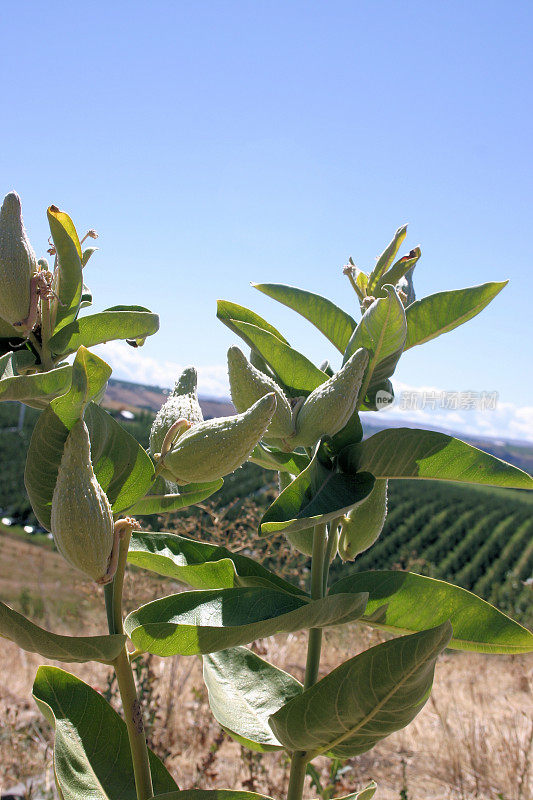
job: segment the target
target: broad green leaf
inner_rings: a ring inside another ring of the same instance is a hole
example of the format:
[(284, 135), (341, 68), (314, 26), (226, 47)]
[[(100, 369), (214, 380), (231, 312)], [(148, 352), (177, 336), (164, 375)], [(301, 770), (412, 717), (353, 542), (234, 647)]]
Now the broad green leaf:
[(343, 354), (357, 324), (353, 318), (330, 300), (314, 293), (294, 287), (282, 284), (260, 284), (252, 283), (253, 287), (295, 311), (300, 314), (322, 332), (326, 338)]
[(343, 796), (339, 798), (335, 798), (334, 800), (371, 800), (374, 796), (377, 789), (377, 785), (375, 781), (371, 781), (365, 788), (359, 791)]
[(99, 661), (105, 663), (111, 663), (123, 649), (126, 639), (124, 635), (85, 636), (80, 637), (61, 635), (50, 632), (38, 626), (0, 601), (0, 635), (12, 641), (25, 651), (37, 653), (47, 658), (64, 662), (76, 662)]
[(288, 472), (293, 475), (297, 475), (304, 469), (309, 466), (310, 460), (308, 456), (300, 453), (287, 453), (260, 443), (254, 449), (249, 457), (249, 460), (265, 469)]
[(398, 228), (392, 240), (382, 254), (377, 260), (376, 265), (369, 276), (367, 286), (367, 294), (370, 296), (374, 295), (374, 291), (378, 285), (379, 279), (389, 268), (397, 254), (400, 247), (406, 236), (407, 230), (407, 224)]
[[(91, 442), (91, 459), (96, 477), (108, 497), (114, 513), (118, 513), (128, 508), (148, 491), (154, 472), (154, 467), (148, 455), (132, 436), (123, 429), (118, 422), (92, 401), (86, 408), (84, 418), (88, 428)], [(34, 429), (28, 450), (25, 472), (25, 485), (34, 512), (41, 525), (50, 531), (51, 525), (51, 504), (64, 447), (69, 431), (76, 420), (72, 418), (71, 407), (59, 404), (56, 410), (51, 404), (41, 415)]]
[(388, 378), (394, 373), (396, 366), (404, 348), (407, 328), (404, 308), (393, 286), (385, 285), (383, 289), (387, 296), (376, 299), (364, 314), (347, 347), (343, 362), (347, 361), (355, 351), (364, 346), (370, 352), (370, 358), (363, 383), (360, 392), (360, 400), (364, 401), (367, 393), (372, 391), (372, 387)]
[(157, 331), (159, 326), (159, 319), (156, 314), (139, 311), (106, 311), (79, 318), (64, 327), (51, 338), (50, 347), (55, 354), (64, 356), (75, 351), (81, 346), (89, 347), (112, 340), (121, 339), (143, 339)]
[(284, 749), (278, 741), (268, 723), (269, 717), (302, 691), (302, 684), (289, 674), (269, 663), (245, 647), (238, 647), (203, 656), (203, 676), (208, 692), (209, 705), (216, 720), (230, 735), (249, 748), (261, 752)]
[[(55, 776), (65, 800), (133, 800), (137, 800), (132, 762), (125, 722), (98, 692), (73, 675), (56, 667), (40, 666), (37, 672), (33, 688), (33, 695), (39, 708), (49, 723), (55, 728), (54, 761)], [(178, 787), (157, 756), (149, 750), (149, 755), (154, 793), (158, 794), (175, 791)]]
[(260, 533), (264, 536), (279, 532), (288, 533), (305, 529), (319, 524), (326, 523), (343, 514), (365, 498), (370, 492), (374, 483), (374, 477), (366, 471), (355, 475), (347, 475), (337, 472), (328, 464), (322, 462), (316, 453), (309, 466), (298, 475), (293, 482), (288, 485), (266, 511), (260, 523)]
[(304, 591), (282, 579), (252, 559), (232, 552), (226, 548), (176, 535), (165, 533), (133, 532), (128, 555), (128, 562), (189, 585), (196, 589), (210, 589), (255, 586), (268, 586), (297, 595), (306, 596)]
[(395, 286), (406, 273), (413, 269), (416, 265), (421, 256), (421, 251), (419, 247), (416, 247), (407, 254), (394, 263), (388, 271), (382, 275), (377, 283), (374, 294), (383, 294), (383, 286), (387, 284)]
[(80, 348), (69, 371), (70, 388), (67, 393), (54, 399), (37, 420), (32, 436), (26, 459), (25, 478), (26, 489), (36, 517), (45, 528), (50, 530), (51, 503), (64, 446), (70, 430), (76, 421), (82, 417), (87, 404), (101, 393), (111, 373), (111, 369), (107, 363), (84, 348)]
[(328, 376), (312, 363), (309, 359), (280, 340), (273, 334), (249, 323), (232, 320), (235, 331), (253, 348), (258, 352), (272, 369), (292, 395), (307, 395), (327, 380)]
[(66, 213), (61, 211), (54, 206), (49, 206), (47, 214), (52, 236), (58, 259), (58, 283), (54, 282), (53, 288), (57, 295), (56, 312), (54, 330), (54, 334), (75, 319), (79, 310), (83, 288), (82, 261), (82, 254), (79, 239), (71, 219)]
[(155, 796), (152, 800), (272, 800), (272, 798), (252, 792), (220, 789), (209, 790), (195, 789), (186, 790), (168, 793)]
[(245, 322), (260, 328), (268, 332), (286, 344), (289, 343), (277, 329), (253, 311), (247, 308), (231, 302), (223, 300), (217, 300), (217, 317), (231, 330), (239, 335), (241, 335), (235, 326), (234, 322)]
[(440, 292), (415, 301), (406, 309), (407, 329), (407, 335), (405, 350), (430, 340), (457, 327), (471, 319), (483, 310), (506, 285), (508, 281), (501, 282), (490, 282), (480, 285), (459, 290)]
[(151, 602), (132, 612), (125, 620), (125, 630), (137, 648), (160, 656), (205, 654), (244, 644), (279, 633), (287, 633), (306, 628), (336, 625), (359, 618), (364, 611), (367, 596), (339, 595), (314, 601), (274, 589), (252, 587), (201, 591), (188, 591)]
[[(203, 501), (221, 488), (223, 484), (223, 478), (218, 480), (202, 484), (189, 484), (180, 488), (179, 493), (167, 493), (150, 490), (148, 494), (138, 500), (127, 510), (130, 515), (143, 515), (160, 514), (177, 511)], [(158, 481), (155, 488), (160, 487), (162, 483)]]
[(436, 660), (440, 652), (447, 646), (452, 634), (451, 625), (447, 623), (423, 632), (391, 640), (371, 648), (344, 663), (312, 687), (288, 703), (270, 718), (270, 724), (279, 741), (290, 751), (306, 751), (310, 761), (318, 755), (326, 753), (344, 759), (366, 752), (387, 736), (409, 724), (424, 706), (430, 694)]
[(134, 437), (130, 434), (110, 415), (95, 403), (90, 403), (85, 413), (85, 421), (89, 430), (91, 445), (91, 457), (95, 474), (100, 484), (106, 493), (114, 513), (117, 514), (130, 508), (148, 492), (154, 475), (154, 469), (151, 459)]
[(339, 465), (345, 472), (354, 473), (361, 470), (369, 471), (377, 478), (405, 478), (442, 480), (491, 485), (510, 488), (533, 489), (533, 478), (524, 471), (447, 434), (417, 429), (399, 428), (384, 430), (370, 437), (363, 442), (346, 448), (339, 456)]
[(82, 346), (78, 350), (72, 365), (72, 375), (71, 384), (68, 392), (51, 403), (53, 409), (69, 431), (77, 420), (81, 418), (88, 403), (97, 398), (102, 394), (112, 373), (111, 367), (103, 360)]
[(37, 372), (29, 375), (19, 371), (21, 366), (25, 365), (27, 357), (32, 355), (27, 351), (10, 352), (0, 357), (0, 401), (18, 401), (22, 402), (39, 400), (48, 401), (67, 391), (71, 380), (71, 365), (65, 364), (46, 372)]
[(426, 630), (449, 619), (453, 629), (453, 636), (448, 646), (455, 649), (491, 653), (524, 653), (533, 651), (533, 634), (490, 604), (466, 590), (443, 581), (412, 573), (394, 570), (360, 572), (343, 578), (330, 588), (330, 594), (356, 592), (369, 592), (369, 601), (362, 621), (395, 634), (403, 634)]

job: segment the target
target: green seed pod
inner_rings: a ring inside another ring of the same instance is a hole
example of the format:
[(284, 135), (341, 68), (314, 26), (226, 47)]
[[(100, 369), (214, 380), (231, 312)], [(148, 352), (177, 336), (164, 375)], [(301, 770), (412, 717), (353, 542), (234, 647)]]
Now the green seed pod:
[(341, 557), (344, 561), (353, 560), (360, 554), (372, 546), (379, 536), (383, 528), (387, 512), (387, 479), (376, 479), (373, 489), (364, 500), (348, 512), (343, 521), (338, 550)]
[(163, 477), (180, 485), (213, 481), (234, 471), (245, 461), (266, 430), (276, 408), (276, 398), (274, 394), (269, 394), (259, 400), (244, 413), (228, 417), (219, 418), (196, 424), (177, 439), (168, 453), (164, 455), (162, 461), (164, 468), (161, 473)]
[(52, 499), (51, 522), (52, 533), (59, 552), (69, 563), (100, 583), (106, 582), (108, 566), (113, 549), (114, 537), (114, 526), (111, 508), (105, 493), (95, 477), (91, 462), (89, 432), (83, 420), (78, 420), (71, 429), (66, 441), (58, 473), (57, 480)]
[(268, 437), (284, 439), (292, 435), (294, 431), (291, 408), (288, 400), (284, 393), (277, 383), (271, 378), (252, 365), (238, 347), (233, 346), (228, 349), (228, 369), (232, 401), (237, 411), (241, 413), (245, 411), (259, 399), (270, 393), (274, 393), (276, 397), (276, 410), (267, 431)]
[(305, 400), (297, 412), (296, 417), (296, 435), (291, 441), (292, 447), (299, 446), (312, 447), (324, 435), (333, 436), (345, 426), (356, 409), (359, 391), (368, 362), (368, 351), (361, 347), (351, 357), (342, 368), (329, 379), (312, 392)]
[(21, 210), (21, 202), (17, 193), (11, 191), (4, 199), (0, 212), (0, 317), (12, 325), (17, 325), (25, 321), (29, 314), (30, 309), (31, 279), (37, 268), (37, 260), (24, 228)]
[(149, 443), (150, 451), (153, 455), (160, 453), (166, 435), (172, 425), (181, 418), (185, 419), (193, 425), (203, 422), (203, 416), (197, 395), (197, 370), (191, 365), (184, 370), (175, 385), (174, 389), (155, 417), (150, 433)]

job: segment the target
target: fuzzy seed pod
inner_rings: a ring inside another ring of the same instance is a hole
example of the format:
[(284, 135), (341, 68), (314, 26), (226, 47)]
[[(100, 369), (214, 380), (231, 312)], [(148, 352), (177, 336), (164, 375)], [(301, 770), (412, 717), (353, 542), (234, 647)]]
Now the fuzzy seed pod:
[(276, 398), (274, 394), (269, 394), (260, 399), (244, 413), (233, 416), (219, 418), (196, 424), (177, 439), (170, 450), (162, 459), (164, 467), (161, 474), (164, 478), (180, 485), (213, 481), (234, 471), (246, 460), (255, 446), (262, 437), (275, 411), (276, 405)]
[(12, 325), (18, 325), (27, 319), (30, 309), (31, 279), (37, 269), (37, 260), (26, 233), (22, 218), (20, 198), (16, 192), (10, 192), (4, 199), (0, 212), (0, 317)]
[(359, 391), (368, 362), (368, 351), (361, 347), (351, 357), (341, 369), (328, 380), (312, 392), (305, 400), (299, 409), (296, 416), (296, 435), (291, 441), (292, 447), (299, 446), (312, 447), (324, 435), (332, 436), (339, 432), (347, 423), (356, 409)]
[(203, 416), (197, 395), (197, 370), (191, 365), (184, 370), (175, 385), (174, 389), (155, 417), (150, 433), (149, 445), (151, 454), (160, 453), (166, 435), (172, 425), (181, 418), (185, 419), (193, 425), (203, 422)]
[(113, 549), (114, 539), (114, 526), (111, 508), (106, 495), (95, 477), (91, 462), (89, 432), (83, 420), (78, 420), (71, 429), (66, 441), (58, 473), (57, 480), (52, 499), (51, 522), (52, 533), (59, 552), (69, 563), (100, 583), (106, 582), (109, 563)]
[(237, 411), (241, 413), (245, 411), (259, 399), (269, 393), (274, 393), (276, 397), (276, 410), (267, 431), (268, 437), (284, 439), (292, 435), (294, 431), (291, 408), (288, 400), (283, 391), (275, 381), (250, 363), (238, 347), (233, 346), (228, 349), (228, 369), (232, 401)]
[(353, 560), (360, 554), (372, 546), (379, 536), (383, 528), (387, 512), (387, 479), (376, 479), (373, 489), (365, 499), (347, 513), (343, 520), (342, 529), (339, 541), (339, 554), (344, 561)]

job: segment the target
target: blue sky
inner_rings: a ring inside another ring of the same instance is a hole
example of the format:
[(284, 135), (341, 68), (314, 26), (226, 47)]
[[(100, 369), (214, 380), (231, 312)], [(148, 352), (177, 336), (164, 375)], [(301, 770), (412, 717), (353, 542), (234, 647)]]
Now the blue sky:
[[(69, 212), (80, 230), (98, 229), (100, 251), (91, 261), (87, 278), (99, 307), (137, 301), (161, 313), (161, 332), (139, 352), (113, 346), (107, 350), (117, 376), (168, 384), (179, 365), (198, 364), (205, 393), (224, 391), (225, 352), (235, 338), (215, 319), (215, 301), (220, 296), (252, 307), (282, 329), (291, 343), (318, 361), (334, 354), (308, 324), (249, 287), (249, 281), (286, 282), (320, 292), (355, 312), (355, 297), (340, 269), (350, 254), (360, 267), (369, 269), (400, 223), (410, 222), (406, 248), (420, 244), (424, 253), (416, 272), (417, 295), (507, 278), (511, 282), (486, 311), (464, 327), (405, 355), (397, 371), (398, 386), (500, 392), (500, 412), (483, 415), (485, 430), (525, 436), (533, 427), (531, 343), (531, 152), (532, 5), (520, 2), (258, 2), (96, 2), (21, 2), (2, 9), (2, 112), (0, 170), (4, 192), (15, 188), (22, 197), (26, 225), (36, 251), (44, 253), (47, 234), (45, 208), (52, 202)], [(466, 411), (456, 425), (475, 430), (480, 416)]]

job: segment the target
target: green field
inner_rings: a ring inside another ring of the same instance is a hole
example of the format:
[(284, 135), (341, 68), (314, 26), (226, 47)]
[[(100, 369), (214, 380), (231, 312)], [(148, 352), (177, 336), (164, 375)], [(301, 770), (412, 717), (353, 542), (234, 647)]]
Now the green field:
[[(407, 569), (450, 581), (473, 591), (510, 614), (531, 625), (533, 621), (533, 587), (526, 582), (533, 576), (533, 497), (525, 491), (486, 488), (447, 483), (419, 481), (390, 481), (389, 486), (389, 512), (382, 535), (376, 544), (353, 564), (344, 565), (337, 559), (332, 567), (333, 577), (339, 577), (349, 571), (390, 568)], [(0, 404), (0, 462), (2, 466), (0, 485), (0, 506), (3, 515), (12, 515), (22, 522), (32, 520), (32, 513), (24, 491), (23, 476), (25, 453), (38, 412), (28, 408), (22, 431), (5, 431), (18, 423), (18, 407), (15, 403)], [(273, 489), (275, 474), (247, 464), (225, 479), (224, 486), (211, 500), (219, 508), (226, 509), (224, 516), (227, 524), (238, 518), (243, 498), (251, 497), (261, 508), (268, 502), (265, 490)], [(152, 416), (149, 412), (143, 412), (135, 421), (122, 424), (146, 447)], [(184, 510), (180, 515), (188, 515), (192, 510)]]

